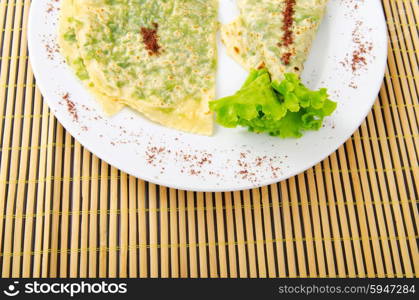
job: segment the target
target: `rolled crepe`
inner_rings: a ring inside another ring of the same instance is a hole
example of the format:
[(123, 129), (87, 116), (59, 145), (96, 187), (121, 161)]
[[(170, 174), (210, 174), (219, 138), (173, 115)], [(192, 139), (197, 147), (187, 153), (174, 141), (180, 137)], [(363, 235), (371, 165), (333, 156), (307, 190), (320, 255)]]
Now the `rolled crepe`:
[(237, 0), (241, 15), (231, 23), (222, 26), (222, 40), (225, 45), (230, 56), (248, 70), (265, 68), (270, 72), (272, 80), (283, 81), (285, 73), (294, 73), (300, 75), (302, 71), (318, 29), (324, 15), (328, 0)]

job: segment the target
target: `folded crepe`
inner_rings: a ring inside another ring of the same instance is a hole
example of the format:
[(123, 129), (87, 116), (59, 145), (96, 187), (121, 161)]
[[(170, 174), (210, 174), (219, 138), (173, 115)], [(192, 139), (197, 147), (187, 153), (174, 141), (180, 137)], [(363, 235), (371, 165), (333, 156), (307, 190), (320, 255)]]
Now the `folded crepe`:
[(231, 56), (247, 70), (267, 68), (273, 80), (282, 81), (286, 73), (294, 73), (298, 75), (303, 71), (304, 65), (320, 24), (324, 15), (328, 0), (237, 0), (240, 12), (240, 16), (231, 23), (222, 26), (222, 40)]
[(63, 0), (61, 6), (59, 41), (62, 53), (76, 74), (96, 97), (108, 114), (115, 114), (126, 105), (138, 111), (148, 118), (165, 126), (189, 132), (210, 135), (213, 130), (213, 118), (207, 103), (215, 98), (217, 12), (218, 6), (217, 0), (208, 0), (204, 1), (190, 0), (177, 1), (173, 0), (162, 1), (156, 0), (120, 0), (116, 1), (100, 0)]

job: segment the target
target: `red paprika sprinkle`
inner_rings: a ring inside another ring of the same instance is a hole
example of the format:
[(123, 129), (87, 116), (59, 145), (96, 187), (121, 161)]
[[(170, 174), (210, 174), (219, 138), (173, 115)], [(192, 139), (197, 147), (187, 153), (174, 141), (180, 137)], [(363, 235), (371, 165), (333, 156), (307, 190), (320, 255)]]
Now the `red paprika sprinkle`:
[[(281, 43), (278, 45), (282, 46), (287, 47), (293, 44), (294, 40), (293, 32), (292, 27), (294, 20), (294, 16), (295, 10), (296, 0), (286, 0), (284, 12), (283, 10), (283, 24), (282, 29), (284, 32), (282, 39), (282, 45)], [(287, 65), (290, 63), (290, 60), (292, 53), (285, 53), (282, 58), (283, 63)]]
[(159, 37), (158, 36), (158, 25), (157, 23), (153, 23), (153, 28), (147, 28), (145, 27), (141, 28), (141, 32), (143, 39), (143, 43), (145, 44), (146, 48), (147, 49), (150, 56), (155, 55), (159, 55), (161, 47), (158, 42)]
[(288, 52), (286, 53), (284, 53), (282, 57), (281, 58), (281, 59), (285, 65), (289, 65), (290, 64), (290, 60), (292, 55), (292, 53)]

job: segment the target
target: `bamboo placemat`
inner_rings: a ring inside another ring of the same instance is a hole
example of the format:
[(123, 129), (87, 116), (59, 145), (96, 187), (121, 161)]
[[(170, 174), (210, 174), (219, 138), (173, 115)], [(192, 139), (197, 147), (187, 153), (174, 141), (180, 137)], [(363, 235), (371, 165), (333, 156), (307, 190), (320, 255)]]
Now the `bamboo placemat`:
[(347, 143), (322, 163), (302, 174), (285, 182), (255, 190), (231, 193), (196, 193), (172, 190), (133, 178), (111, 167), (84, 149), (67, 133), (50, 112), (37, 88), (28, 59), (26, 35), (30, 0), (0, 0), (0, 47), (1, 51), (0, 88), (0, 140), (1, 144), (0, 187), (0, 268), (3, 277), (236, 277), (417, 277), (419, 273), (418, 230), (419, 168), (418, 164), (419, 148), (418, 122), (419, 118), (419, 41), (418, 34), (419, 6), (417, 0), (383, 0), (390, 35), (388, 68), (379, 98), (366, 121)]

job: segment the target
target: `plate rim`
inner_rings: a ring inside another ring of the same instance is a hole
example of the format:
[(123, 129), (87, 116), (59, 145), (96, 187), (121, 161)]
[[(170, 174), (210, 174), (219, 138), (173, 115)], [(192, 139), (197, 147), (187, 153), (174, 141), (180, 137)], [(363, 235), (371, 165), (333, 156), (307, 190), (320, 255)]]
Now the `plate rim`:
[[(381, 62), (377, 62), (377, 66), (380, 66), (381, 71), (377, 76), (381, 79), (374, 88), (374, 98), (366, 111), (363, 113), (359, 123), (351, 132), (339, 139), (342, 140), (332, 151), (327, 151), (323, 157), (315, 161), (300, 169), (296, 169), (285, 176), (278, 179), (266, 180), (262, 182), (243, 184), (239, 184), (235, 187), (224, 188), (221, 186), (215, 186), (212, 188), (186, 187), (176, 183), (172, 184), (158, 178), (152, 178), (143, 173), (141, 175), (133, 173), (120, 166), (104, 151), (99, 147), (93, 151), (91, 145), (82, 137), (77, 135), (70, 122), (65, 119), (59, 117), (53, 111), (51, 103), (52, 100), (47, 97), (47, 89), (44, 85), (43, 80), (35, 82), (51, 112), (57, 120), (72, 137), (91, 153), (111, 166), (127, 174), (150, 183), (170, 188), (187, 191), (200, 192), (233, 192), (259, 188), (276, 184), (296, 176), (312, 168), (329, 157), (345, 144), (364, 122), (371, 111), (377, 99), (384, 79), (387, 66), (388, 56), (388, 46), (386, 46), (381, 54), (386, 58)], [(35, 59), (31, 53), (35, 52), (33, 26), (30, 26), (36, 17), (33, 7), (35, 2), (31, 2), (30, 12), (29, 12), (27, 37), (28, 47), (28, 57), (35, 79), (40, 72), (38, 68), (38, 64), (34, 61)], [(385, 32), (382, 33), (384, 38), (383, 42), (388, 45), (388, 41), (387, 26), (383, 7), (381, 1), (376, 0), (380, 5), (380, 16), (382, 24), (384, 24)]]

